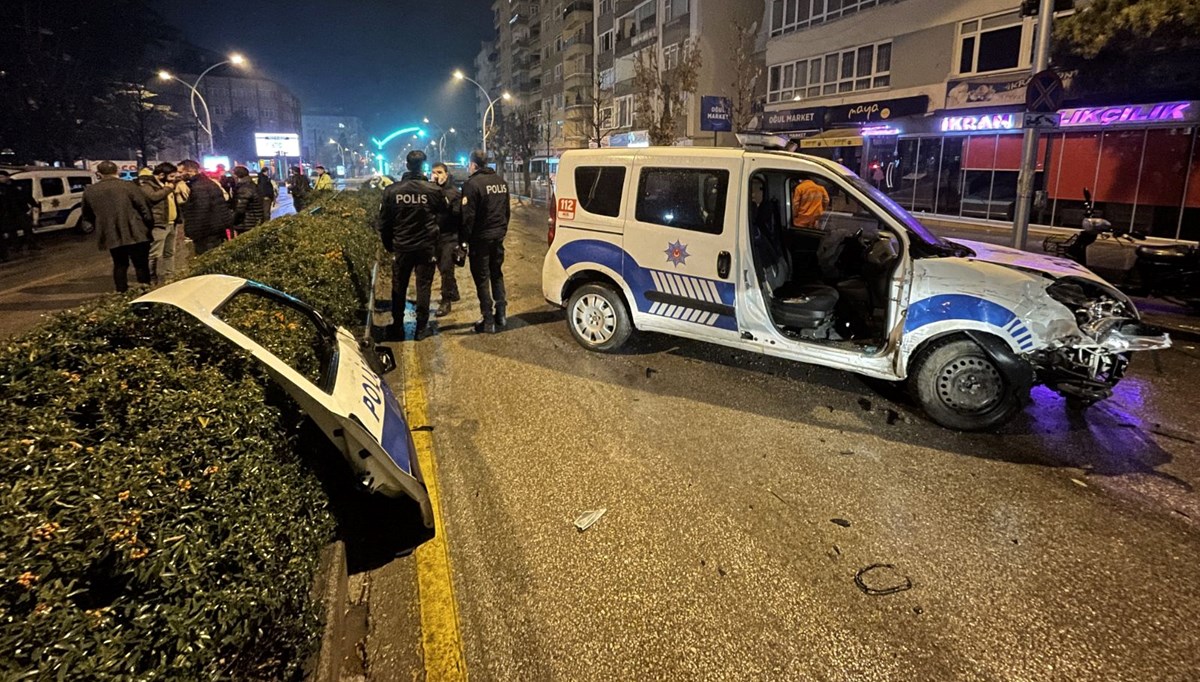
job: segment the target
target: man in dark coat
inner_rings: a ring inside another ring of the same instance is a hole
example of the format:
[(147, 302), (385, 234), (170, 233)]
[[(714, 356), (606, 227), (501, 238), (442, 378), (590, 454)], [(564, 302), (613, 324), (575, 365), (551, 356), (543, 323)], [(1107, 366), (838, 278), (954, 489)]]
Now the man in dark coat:
[(233, 217), (234, 229), (239, 234), (249, 230), (263, 222), (263, 204), (257, 188), (250, 176), (249, 170), (244, 166), (236, 166), (233, 172), (236, 182), (232, 198), (233, 206)]
[(264, 165), (261, 169), (258, 174), (256, 187), (263, 204), (263, 221), (269, 221), (272, 216), (272, 210), (275, 204), (277, 192), (271, 179), (271, 167)]
[(440, 188), (448, 204), (447, 210), (438, 216), (439, 238), (437, 250), (438, 270), (441, 276), (441, 300), (435, 314), (438, 318), (450, 314), (452, 303), (460, 300), (460, 294), (455, 275), (456, 261), (456, 249), (468, 240), (463, 227), (461, 208), (461, 193), (454, 185), (453, 178), (445, 163), (437, 163), (432, 166), (432, 179)]
[(188, 198), (181, 208), (186, 236), (194, 242), (195, 255), (200, 255), (218, 246), (226, 240), (226, 232), (233, 228), (233, 215), (224, 192), (215, 181), (203, 173), (199, 164), (193, 160), (186, 160), (180, 163), (180, 171), (189, 188)]
[(470, 269), (480, 302), (482, 318), (473, 326), (476, 333), (493, 333), (506, 326), (507, 298), (502, 268), (505, 254), (503, 243), (510, 217), (509, 189), (503, 178), (487, 165), (487, 153), (480, 149), (472, 151), (469, 168), (471, 175), (463, 187), (461, 204), (464, 229), (469, 236)]
[(388, 335), (394, 339), (403, 339), (403, 318), (406, 305), (406, 294), (411, 276), (415, 271), (417, 295), (415, 340), (421, 340), (429, 334), (428, 323), (432, 284), (436, 266), (436, 248), (438, 241), (438, 215), (447, 210), (444, 197), (439, 187), (431, 182), (421, 172), (427, 157), (424, 152), (415, 149), (406, 156), (407, 171), (400, 181), (389, 186), (384, 192), (381, 202), (378, 224), (384, 247), (395, 256), (393, 267), (392, 292), (393, 324)]
[(128, 290), (128, 267), (132, 261), (139, 284), (149, 286), (151, 281), (148, 261), (154, 224), (154, 217), (144, 194), (134, 183), (120, 180), (116, 164), (105, 160), (96, 168), (101, 180), (86, 188), (83, 195), (81, 220), (85, 226), (92, 226), (98, 237), (99, 248), (109, 250), (114, 264), (113, 274), (116, 291), (123, 292)]
[(305, 208), (307, 201), (307, 196), (311, 190), (310, 182), (300, 167), (292, 167), (290, 176), (285, 184), (292, 199), (295, 212), (300, 212)]

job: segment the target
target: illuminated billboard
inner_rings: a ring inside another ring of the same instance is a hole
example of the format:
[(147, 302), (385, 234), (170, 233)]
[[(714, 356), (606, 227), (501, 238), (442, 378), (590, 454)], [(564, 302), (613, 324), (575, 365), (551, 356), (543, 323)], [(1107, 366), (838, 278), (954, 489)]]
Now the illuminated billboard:
[(300, 157), (300, 142), (298, 134), (284, 133), (255, 133), (256, 155), (260, 157), (272, 157), (277, 156)]

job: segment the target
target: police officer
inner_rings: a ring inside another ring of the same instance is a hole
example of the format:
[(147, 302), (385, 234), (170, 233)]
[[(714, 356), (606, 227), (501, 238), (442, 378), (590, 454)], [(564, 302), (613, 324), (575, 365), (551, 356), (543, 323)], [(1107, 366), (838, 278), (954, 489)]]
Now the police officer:
[(463, 229), (461, 205), (461, 193), (454, 185), (452, 176), (445, 163), (437, 163), (432, 166), (431, 178), (439, 186), (448, 204), (449, 210), (439, 215), (438, 269), (441, 276), (441, 300), (435, 314), (438, 318), (451, 313), (451, 303), (461, 300), (455, 274), (456, 248), (467, 241), (467, 235)]
[(436, 265), (436, 249), (439, 235), (438, 215), (449, 210), (443, 192), (421, 173), (427, 157), (423, 151), (415, 150), (406, 156), (407, 171), (398, 182), (388, 186), (383, 195), (378, 224), (385, 249), (394, 254), (392, 288), (393, 323), (389, 331), (389, 338), (400, 340), (404, 339), (403, 318), (409, 281), (415, 270), (417, 291), (415, 340), (426, 338), (430, 332), (428, 325), (432, 284)]
[(482, 318), (473, 326), (476, 333), (492, 333), (506, 326), (506, 294), (502, 269), (504, 258), (503, 240), (506, 234), (510, 216), (509, 191), (506, 182), (492, 169), (487, 166), (487, 153), (477, 148), (471, 153), (469, 169), (471, 173), (462, 190), (462, 216), (469, 249), (470, 269), (480, 303)]

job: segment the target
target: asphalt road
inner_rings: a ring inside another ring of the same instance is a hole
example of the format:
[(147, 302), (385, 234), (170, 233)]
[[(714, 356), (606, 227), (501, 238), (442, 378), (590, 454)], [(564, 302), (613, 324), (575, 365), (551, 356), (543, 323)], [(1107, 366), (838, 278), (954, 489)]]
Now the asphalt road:
[[(429, 406), (461, 636), (469, 675), (478, 680), (746, 679), (879, 680), (1195, 680), (1200, 666), (1199, 426), (1192, 407), (1198, 371), (1197, 349), (1189, 344), (1138, 359), (1114, 399), (1073, 418), (1050, 392), (1037, 391), (1034, 404), (999, 434), (962, 435), (934, 426), (896, 390), (851, 375), (662, 336), (641, 335), (619, 356), (586, 352), (571, 339), (562, 313), (542, 302), (543, 211), (518, 211), (507, 241), (510, 330), (480, 337), (468, 329), (478, 313), (471, 284), (436, 336), (417, 344)], [(356, 605), (369, 611), (364, 669), (371, 680), (407, 679), (422, 676), (414, 559), (404, 558), (355, 576)], [(601, 507), (608, 512), (582, 534), (571, 524), (578, 514)]]
[[(46, 315), (77, 306), (97, 297), (114, 291), (111, 256), (107, 252), (98, 249), (95, 235), (84, 235), (75, 230), (63, 230), (36, 234), (36, 240), (41, 249), (30, 251), (15, 250), (8, 261), (0, 264), (0, 339), (24, 332), (40, 323)], [(271, 214), (275, 217), (295, 212), (289, 195), (282, 192)], [(181, 236), (177, 249), (178, 269), (190, 251)], [(129, 277), (132, 284), (135, 280), (131, 269)]]

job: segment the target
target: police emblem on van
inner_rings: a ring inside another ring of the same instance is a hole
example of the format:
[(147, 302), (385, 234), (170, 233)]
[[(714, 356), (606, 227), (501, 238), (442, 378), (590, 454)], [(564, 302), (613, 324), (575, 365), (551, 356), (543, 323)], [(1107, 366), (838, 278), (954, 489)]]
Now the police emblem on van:
[(668, 247), (664, 252), (667, 257), (667, 261), (677, 267), (681, 265), (686, 265), (686, 260), (690, 255), (687, 251), (687, 245), (681, 244), (680, 240), (673, 243), (668, 243)]

